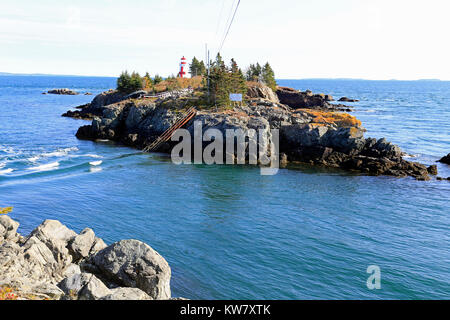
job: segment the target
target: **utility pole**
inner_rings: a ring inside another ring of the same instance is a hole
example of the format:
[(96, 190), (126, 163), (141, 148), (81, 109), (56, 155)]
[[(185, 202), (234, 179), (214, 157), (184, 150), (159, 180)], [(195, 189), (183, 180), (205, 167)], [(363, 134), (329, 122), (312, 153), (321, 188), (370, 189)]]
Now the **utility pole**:
[(206, 52), (207, 70), (207, 84), (208, 96), (207, 94), (208, 99), (208, 103), (210, 103), (210, 60), (208, 47), (207, 43), (205, 46)]

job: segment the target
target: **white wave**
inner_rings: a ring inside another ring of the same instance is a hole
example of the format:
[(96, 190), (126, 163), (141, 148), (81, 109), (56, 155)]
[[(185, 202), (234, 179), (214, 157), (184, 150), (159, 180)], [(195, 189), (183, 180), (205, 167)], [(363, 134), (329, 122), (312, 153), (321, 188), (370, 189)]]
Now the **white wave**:
[(56, 151), (48, 153), (44, 153), (40, 156), (43, 157), (57, 157), (64, 156), (73, 151), (77, 151), (80, 150), (76, 147), (71, 147), (69, 148), (59, 149)]
[(34, 167), (27, 168), (28, 170), (41, 171), (46, 171), (51, 170), (55, 168), (59, 167), (59, 162), (54, 162), (52, 163), (46, 164)]
[(0, 151), (5, 153), (8, 154), (14, 154), (16, 153), (14, 149), (13, 148), (8, 146), (2, 146), (4, 145), (0, 146)]
[(92, 161), (94, 162), (90, 162), (88, 163), (92, 166), (99, 166), (104, 162), (102, 161)]
[(104, 157), (99, 155), (93, 154), (87, 154), (84, 156), (94, 158), (99, 158), (100, 159)]
[(41, 158), (60, 157), (68, 155), (70, 152), (74, 152), (80, 150), (76, 147), (69, 147), (71, 148), (67, 148), (57, 149), (58, 150), (52, 152), (44, 153), (28, 158), (27, 160), (31, 162), (35, 162), (39, 159)]
[(70, 155), (71, 158), (78, 158), (85, 157), (98, 159), (102, 159), (104, 157), (99, 155), (93, 154), (83, 154), (81, 155)]
[(6, 163), (0, 163), (0, 169), (4, 167), (5, 167)]
[(14, 171), (14, 169), (10, 168), (9, 169), (1, 170), (0, 171), (0, 175), (2, 175), (10, 173)]
[(100, 167), (91, 167), (89, 171), (92, 173), (94, 173), (102, 171), (102, 168)]

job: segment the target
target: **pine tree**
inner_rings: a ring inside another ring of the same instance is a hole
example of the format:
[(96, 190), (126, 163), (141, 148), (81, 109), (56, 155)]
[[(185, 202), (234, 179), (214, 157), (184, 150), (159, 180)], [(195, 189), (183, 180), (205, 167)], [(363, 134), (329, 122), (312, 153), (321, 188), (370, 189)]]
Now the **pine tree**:
[(246, 75), (247, 81), (255, 81), (259, 82), (262, 81), (261, 74), (262, 76), (262, 69), (259, 63), (255, 64), (257, 65), (251, 64), (249, 67), (246, 72)]
[(123, 71), (117, 80), (117, 90), (124, 93), (128, 93), (130, 88), (131, 77), (128, 72), (129, 71)]
[(229, 93), (231, 92), (231, 74), (228, 70), (222, 58), (218, 52), (216, 59), (212, 64), (210, 75), (210, 83), (213, 100), (215, 104), (221, 107), (225, 107), (230, 105)]
[(262, 70), (262, 77), (265, 84), (269, 87), (275, 92), (277, 88), (277, 84), (275, 79), (275, 75), (273, 70), (268, 62), (264, 65), (264, 66)]
[(138, 72), (133, 72), (131, 75), (130, 88), (131, 92), (132, 92), (144, 89), (143, 88), (143, 82), (141, 77)]
[(203, 60), (201, 62), (200, 60), (198, 74), (199, 76), (203, 76), (206, 75), (207, 70), (205, 64)]
[(160, 83), (164, 80), (163, 79), (160, 75), (156, 74), (153, 81), (155, 85)]
[(246, 80), (242, 71), (238, 66), (235, 60), (233, 58), (231, 61), (231, 88), (232, 92), (230, 93), (235, 93), (242, 94), (244, 98), (247, 92), (247, 87)]

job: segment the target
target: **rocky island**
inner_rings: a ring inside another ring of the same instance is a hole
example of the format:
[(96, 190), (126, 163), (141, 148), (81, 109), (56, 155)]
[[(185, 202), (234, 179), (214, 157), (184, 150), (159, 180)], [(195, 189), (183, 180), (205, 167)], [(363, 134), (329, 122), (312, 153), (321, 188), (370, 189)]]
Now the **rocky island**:
[(20, 224), (6, 215), (0, 215), (0, 301), (2, 292), (6, 292), (6, 298), (12, 300), (61, 300), (166, 300), (171, 299), (171, 291), (170, 287), (171, 269), (165, 259), (157, 252), (145, 243), (135, 240), (123, 240), (107, 246), (103, 240), (97, 237), (92, 229), (87, 228), (78, 234), (55, 220), (46, 220), (25, 237), (16, 232)]
[[(219, 110), (215, 108), (203, 109), (199, 107), (196, 116), (184, 127), (193, 133), (193, 121), (201, 121), (204, 129), (214, 128), (223, 132), (227, 129), (263, 129), (268, 137), (271, 129), (280, 129), (280, 160), (283, 165), (298, 162), (344, 169), (370, 175), (387, 175), (399, 177), (413, 177), (419, 180), (430, 180), (430, 175), (437, 175), (435, 166), (427, 167), (422, 164), (403, 159), (404, 154), (400, 148), (384, 139), (364, 138), (365, 130), (360, 121), (344, 111), (352, 110), (347, 106), (331, 104), (333, 97), (322, 94), (314, 94), (310, 91), (302, 92), (290, 88), (278, 87), (276, 92), (262, 84), (249, 83), (247, 90), (246, 101), (243, 105)], [(128, 98), (129, 94), (125, 94), (113, 89), (96, 96), (91, 103), (81, 106), (75, 111), (68, 111), (64, 116), (85, 119), (92, 119), (92, 124), (80, 127), (76, 135), (80, 139), (94, 140), (99, 139), (111, 139), (142, 150), (182, 117), (187, 108), (197, 105), (196, 92), (185, 96), (158, 98)], [(174, 145), (169, 142), (162, 145), (158, 152), (169, 152)]]
[(73, 90), (66, 88), (62, 88), (64, 89), (54, 89), (50, 90), (45, 93), (45, 92), (42, 94), (48, 94), (65, 95), (78, 95), (79, 93)]

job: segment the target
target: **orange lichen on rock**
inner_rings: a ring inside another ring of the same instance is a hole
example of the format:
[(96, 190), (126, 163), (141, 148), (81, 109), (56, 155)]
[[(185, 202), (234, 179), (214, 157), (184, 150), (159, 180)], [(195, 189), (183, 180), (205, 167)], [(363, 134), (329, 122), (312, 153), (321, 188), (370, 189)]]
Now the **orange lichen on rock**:
[(0, 300), (17, 300), (18, 298), (18, 296), (14, 293), (12, 288), (8, 287), (0, 287)]
[(351, 127), (349, 132), (351, 137), (354, 137), (358, 135), (359, 131), (357, 127)]
[(322, 124), (334, 124), (340, 127), (359, 127), (362, 125), (361, 121), (357, 119), (357, 118), (346, 113), (321, 111), (309, 109), (302, 109), (300, 110), (308, 115), (313, 117), (313, 123)]
[(240, 118), (247, 118), (250, 116), (246, 113), (241, 111), (227, 110), (225, 110), (221, 112), (220, 113), (228, 115), (233, 116)]

